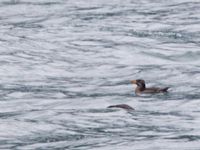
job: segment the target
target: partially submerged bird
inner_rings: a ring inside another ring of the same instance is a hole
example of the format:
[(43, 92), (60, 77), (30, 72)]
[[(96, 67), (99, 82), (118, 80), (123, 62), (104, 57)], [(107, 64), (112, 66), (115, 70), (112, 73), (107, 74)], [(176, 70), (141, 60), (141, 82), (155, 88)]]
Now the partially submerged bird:
[(133, 110), (135, 109), (130, 106), (125, 104), (119, 104), (117, 105), (113, 105), (106, 107), (109, 108), (121, 108), (127, 110)]
[(166, 91), (170, 88), (168, 87), (162, 88), (154, 87), (146, 88), (145, 81), (141, 79), (136, 79), (138, 80), (131, 80), (131, 81), (132, 84), (136, 84), (137, 86), (135, 90), (135, 94), (137, 95), (145, 93), (146, 94), (162, 93), (168, 92)]

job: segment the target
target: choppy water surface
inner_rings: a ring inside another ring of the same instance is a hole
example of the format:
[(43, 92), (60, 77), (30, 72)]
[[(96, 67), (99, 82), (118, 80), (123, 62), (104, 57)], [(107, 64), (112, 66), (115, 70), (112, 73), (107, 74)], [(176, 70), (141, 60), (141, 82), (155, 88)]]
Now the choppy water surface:
[[(200, 44), (200, 1), (196, 0), (110, 0), (53, 0), (1, 0), (0, 5), (0, 126), (0, 149), (14, 149), (18, 150), (39, 149), (43, 150), (52, 149), (89, 150), (156, 150), (173, 150), (177, 149), (186, 150), (199, 150), (200, 146)], [(133, 91), (134, 87), (130, 83), (130, 79), (144, 78), (149, 86), (171, 86), (170, 93), (137, 97)], [(116, 109), (107, 109), (106, 106), (125, 103), (135, 108), (133, 112)]]

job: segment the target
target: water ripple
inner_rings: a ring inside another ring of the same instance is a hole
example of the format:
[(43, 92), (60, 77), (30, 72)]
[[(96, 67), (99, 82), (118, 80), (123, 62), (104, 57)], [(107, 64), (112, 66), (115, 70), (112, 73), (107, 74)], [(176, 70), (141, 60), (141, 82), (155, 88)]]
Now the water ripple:
[[(199, 1), (185, 0), (178, 0), (165, 1), (145, 0), (137, 1), (127, 0), (123, 1), (115, 0), (110, 1), (100, 0), (91, 1), (87, 0), (72, 1), (58, 0), (53, 1), (47, 0), (1, 0), (0, 5), (0, 46), (0, 97), (0, 149), (50, 149), (97, 150), (130, 149), (134, 148), (144, 150), (165, 149), (169, 150), (180, 149), (186, 150), (190, 149), (199, 150), (199, 145), (199, 87), (200, 76), (199, 62), (200, 55), (199, 51), (200, 29)], [(144, 78), (148, 86), (170, 87), (169, 93), (165, 94), (136, 96), (134, 92), (135, 85), (131, 85), (130, 80)], [(106, 107), (118, 104), (128, 104), (136, 110), (130, 111), (120, 109), (110, 109)]]

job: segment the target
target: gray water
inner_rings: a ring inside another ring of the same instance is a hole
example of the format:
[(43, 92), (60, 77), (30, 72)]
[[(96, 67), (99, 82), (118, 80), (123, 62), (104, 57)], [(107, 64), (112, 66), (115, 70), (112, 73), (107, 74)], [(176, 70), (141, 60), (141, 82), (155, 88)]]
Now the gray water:
[[(35, 149), (42, 150), (52, 149), (87, 150), (172, 150), (178, 149), (183, 150), (200, 150), (200, 144), (200, 25), (200, 1), (195, 0), (63, 0), (0, 0), (0, 149), (31, 150)], [(138, 96), (134, 95), (134, 86), (130, 84), (130, 80), (144, 78), (148, 86), (171, 87), (168, 94)], [(127, 104), (135, 108), (135, 111), (127, 111), (120, 109), (108, 109), (107, 106), (116, 104)]]

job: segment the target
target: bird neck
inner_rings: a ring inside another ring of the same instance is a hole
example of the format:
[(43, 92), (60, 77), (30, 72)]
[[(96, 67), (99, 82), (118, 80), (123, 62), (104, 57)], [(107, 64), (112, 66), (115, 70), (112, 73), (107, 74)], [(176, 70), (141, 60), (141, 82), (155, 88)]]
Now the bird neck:
[(141, 85), (143, 86), (138, 86), (136, 87), (136, 91), (144, 91), (146, 89), (145, 85)]

